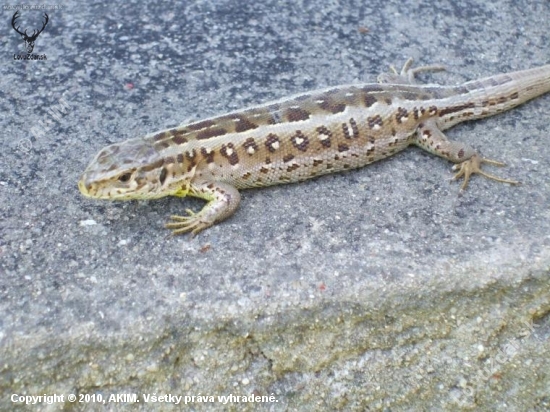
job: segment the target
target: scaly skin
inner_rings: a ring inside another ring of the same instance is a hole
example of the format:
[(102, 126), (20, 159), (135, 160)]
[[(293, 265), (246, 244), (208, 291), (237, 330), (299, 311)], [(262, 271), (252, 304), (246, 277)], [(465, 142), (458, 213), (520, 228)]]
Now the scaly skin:
[(232, 215), (238, 206), (240, 198), (239, 189), (297, 182), (321, 175), (360, 167), (392, 155), (413, 144), (455, 163), (456, 179), (464, 177), (463, 190), (468, 184), (471, 174), (478, 173), (493, 180), (513, 184), (518, 183), (488, 174), (481, 170), (481, 163), (503, 166), (500, 162), (481, 158), (471, 146), (448, 140), (442, 131), (462, 121), (486, 117), (512, 108), (528, 100), (550, 91), (550, 65), (528, 70), (494, 76), (457, 86), (417, 85), (414, 79), (417, 72), (443, 70), (442, 66), (428, 66), (411, 69), (411, 58), (400, 71), (379, 76), (379, 84), (361, 84), (334, 87), (301, 95), (162, 131), (106, 147), (93, 159), (79, 181), (79, 190), (87, 197), (113, 200), (152, 199), (167, 196), (192, 196), (202, 198), (208, 202), (199, 213), (188, 212), (188, 216), (172, 216), (172, 222), (165, 225), (176, 234), (191, 232), (195, 234)]

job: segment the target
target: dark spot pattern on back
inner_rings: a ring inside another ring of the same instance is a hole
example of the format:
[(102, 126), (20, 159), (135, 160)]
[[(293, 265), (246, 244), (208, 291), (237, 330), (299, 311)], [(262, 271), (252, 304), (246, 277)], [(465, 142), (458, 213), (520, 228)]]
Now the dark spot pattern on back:
[(291, 141), (294, 147), (303, 152), (307, 150), (309, 143), (309, 139), (299, 130), (291, 137)]
[(210, 128), (201, 131), (197, 133), (196, 138), (198, 140), (202, 140), (224, 135), (228, 133), (226, 129), (218, 128)]
[(345, 144), (338, 144), (338, 151), (341, 152), (347, 151), (349, 150), (349, 146)]
[(227, 144), (223, 144), (220, 150), (220, 154), (224, 157), (227, 158), (230, 165), (236, 165), (239, 161), (239, 159), (236, 151), (232, 142)]
[(274, 152), (279, 148), (280, 144), (280, 140), (277, 135), (276, 135), (272, 133), (267, 136), (266, 142), (265, 140), (265, 145), (269, 151), (273, 153)]
[(232, 119), (235, 121), (235, 131), (239, 133), (254, 129), (260, 126), (252, 122), (245, 117), (244, 116), (240, 116)]
[(349, 139), (353, 138), (352, 137), (350, 133), (349, 127), (348, 127), (347, 123), (342, 123), (342, 132), (344, 136), (344, 138)]
[[(366, 108), (370, 107), (376, 103), (377, 101), (377, 99), (375, 97), (368, 93), (365, 93), (363, 101)], [(390, 102), (391, 104), (391, 99)]]
[(294, 122), (301, 121), (309, 119), (310, 115), (311, 114), (307, 111), (301, 108), (291, 108), (293, 107), (286, 109), (285, 114), (286, 117), (289, 122)]
[(208, 149), (204, 147), (202, 147), (201, 150), (201, 154), (205, 159), (207, 163), (211, 163), (214, 162), (214, 152), (212, 149)]
[(373, 129), (377, 128), (377, 129), (382, 127), (383, 125), (383, 121), (380, 115), (374, 115), (376, 116), (368, 117), (367, 119), (367, 123), (369, 127), (369, 128)]
[(215, 121), (209, 120), (206, 120), (185, 126), (190, 130), (195, 131), (203, 130), (209, 128), (210, 128), (216, 125)]
[(178, 145), (180, 145), (187, 142), (188, 140), (182, 135), (176, 135), (172, 137), (172, 140)]
[(329, 96), (329, 92), (328, 92), (320, 98), (323, 100), (319, 105), (320, 108), (333, 114), (336, 114), (342, 112), (346, 109), (346, 104), (337, 101), (333, 98)]
[(316, 130), (317, 131), (319, 140), (323, 146), (328, 148), (331, 147), (331, 143), (332, 133), (327, 127), (323, 126), (319, 126)]
[(355, 119), (351, 118), (350, 118), (349, 122), (352, 130), (353, 137), (355, 138), (359, 138), (359, 129)]
[(165, 133), (163, 132), (159, 132), (161, 133), (158, 133), (153, 136), (153, 140), (156, 142), (164, 139), (165, 137)]
[(255, 141), (254, 138), (250, 137), (245, 140), (243, 144), (243, 148), (245, 149), (248, 154), (252, 156), (258, 150), (258, 146)]
[(381, 92), (385, 90), (384, 87), (378, 84), (376, 84), (372, 83), (374, 84), (368, 84), (361, 88), (362, 91), (368, 94), (370, 92)]
[[(453, 106), (442, 109), (439, 112), (439, 117), (441, 117), (451, 113), (462, 111), (469, 108), (474, 108), (475, 104), (472, 102), (468, 103), (466, 103), (461, 105)], [(504, 103), (506, 100), (506, 98), (504, 98)]]
[(401, 123), (408, 120), (408, 112), (405, 108), (399, 107), (396, 114), (396, 119), (397, 123)]
[(287, 163), (288, 162), (294, 159), (294, 155), (290, 154), (288, 154), (283, 157), (283, 162)]

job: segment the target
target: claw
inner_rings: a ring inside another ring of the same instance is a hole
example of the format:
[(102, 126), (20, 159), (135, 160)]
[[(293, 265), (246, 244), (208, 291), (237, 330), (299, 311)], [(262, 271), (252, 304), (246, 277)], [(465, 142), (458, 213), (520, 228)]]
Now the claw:
[(196, 213), (189, 209), (185, 209), (189, 216), (185, 216), (173, 215), (169, 217), (173, 222), (166, 223), (164, 227), (172, 230), (172, 236), (183, 234), (190, 232), (192, 237), (196, 235), (201, 231), (213, 225), (208, 222), (201, 219), (201, 213)]

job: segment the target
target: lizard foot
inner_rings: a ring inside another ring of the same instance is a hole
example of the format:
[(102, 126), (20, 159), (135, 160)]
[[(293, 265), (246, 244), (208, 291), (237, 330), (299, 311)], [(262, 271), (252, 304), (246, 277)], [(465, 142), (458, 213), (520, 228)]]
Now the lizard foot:
[(453, 171), (458, 172), (453, 176), (452, 180), (456, 180), (464, 176), (464, 181), (461, 187), (461, 191), (467, 188), (471, 175), (476, 173), (495, 181), (512, 184), (515, 185), (520, 183), (516, 181), (504, 179), (487, 173), (480, 169), (483, 163), (501, 167), (506, 165), (505, 164), (497, 161), (482, 158), (476, 154), (462, 163), (453, 166)]
[(390, 66), (391, 72), (393, 73), (383, 73), (378, 76), (378, 82), (381, 83), (404, 84), (416, 84), (415, 76), (421, 72), (433, 72), (444, 71), (447, 69), (441, 65), (436, 65), (422, 66), (412, 69), (411, 67), (414, 61), (413, 58), (409, 58), (404, 65), (400, 72), (397, 71), (394, 66)]
[(182, 216), (174, 215), (169, 218), (173, 221), (164, 225), (165, 228), (172, 229), (172, 236), (188, 233), (186, 232), (191, 232), (192, 238), (201, 231), (213, 225), (213, 223), (201, 219), (201, 213), (195, 213), (189, 209), (185, 209), (189, 216)]

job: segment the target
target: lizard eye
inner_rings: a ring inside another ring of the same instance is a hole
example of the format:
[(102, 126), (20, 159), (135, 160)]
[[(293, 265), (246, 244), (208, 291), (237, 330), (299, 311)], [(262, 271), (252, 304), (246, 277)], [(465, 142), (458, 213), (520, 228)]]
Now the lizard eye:
[(126, 173), (119, 176), (118, 180), (121, 182), (127, 182), (129, 181), (131, 177), (131, 173)]

